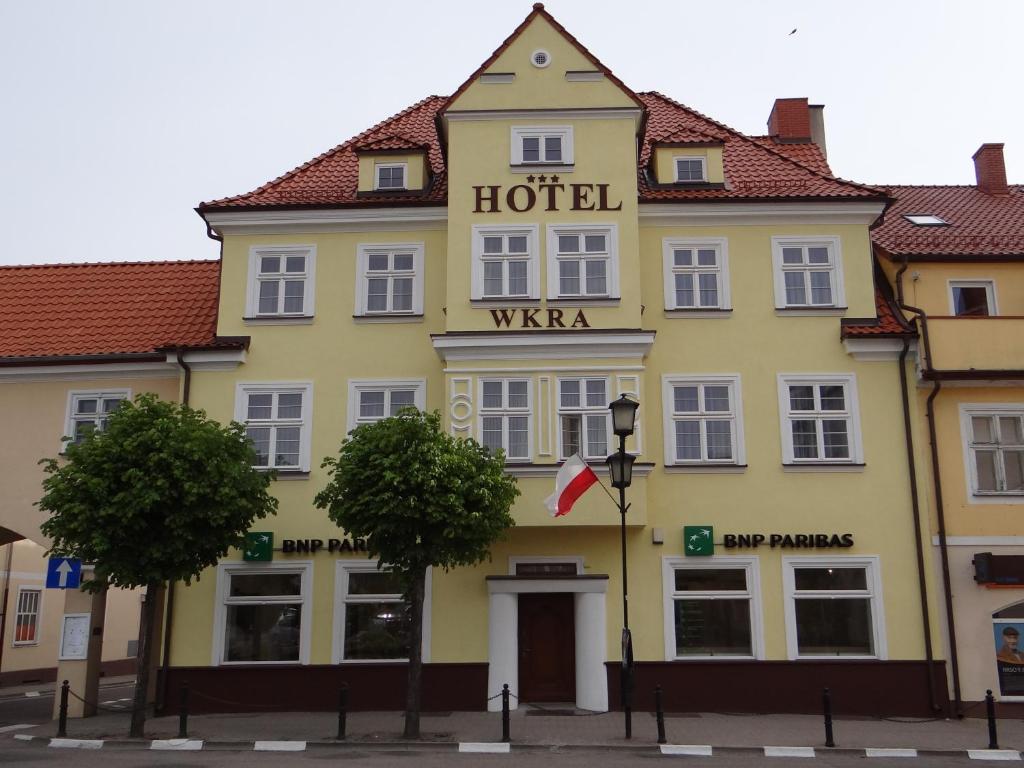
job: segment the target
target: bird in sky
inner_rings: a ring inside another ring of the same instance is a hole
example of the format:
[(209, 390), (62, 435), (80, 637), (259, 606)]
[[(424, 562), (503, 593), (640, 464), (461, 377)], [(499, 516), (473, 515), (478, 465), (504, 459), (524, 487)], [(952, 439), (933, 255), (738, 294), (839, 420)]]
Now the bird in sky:
[(797, 28), (794, 28), (789, 34), (789, 36), (791, 36), (797, 32)]

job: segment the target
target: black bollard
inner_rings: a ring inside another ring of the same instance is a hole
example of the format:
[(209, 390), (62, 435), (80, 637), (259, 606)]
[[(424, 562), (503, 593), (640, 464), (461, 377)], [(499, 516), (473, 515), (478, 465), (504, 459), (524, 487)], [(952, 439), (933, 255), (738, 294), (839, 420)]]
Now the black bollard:
[(665, 731), (665, 726), (663, 704), (663, 696), (661, 686), (657, 685), (655, 691), (656, 714), (657, 730), (657, 744), (666, 744), (667, 742)]
[(181, 686), (179, 712), (179, 724), (178, 739), (187, 739), (188, 704), (189, 692), (187, 681), (184, 681)]
[(339, 692), (338, 707), (338, 725), (337, 740), (346, 740), (347, 718), (347, 712), (349, 701), (349, 686), (347, 682), (342, 682)]
[(61, 687), (60, 697), (59, 714), (57, 738), (65, 738), (67, 734), (68, 700), (69, 694), (69, 680), (64, 680)]
[(999, 749), (997, 734), (997, 730), (995, 714), (995, 701), (991, 690), (987, 690), (985, 699), (986, 705), (986, 711), (988, 724), (989, 740), (988, 749)]
[(831, 694), (829, 688), (825, 687), (823, 691), (823, 703), (825, 736), (825, 746), (830, 748), (835, 747), (833, 730), (832, 707)]
[(511, 741), (510, 736), (510, 692), (507, 682), (503, 687), (501, 694), (502, 698), (502, 742), (507, 743)]

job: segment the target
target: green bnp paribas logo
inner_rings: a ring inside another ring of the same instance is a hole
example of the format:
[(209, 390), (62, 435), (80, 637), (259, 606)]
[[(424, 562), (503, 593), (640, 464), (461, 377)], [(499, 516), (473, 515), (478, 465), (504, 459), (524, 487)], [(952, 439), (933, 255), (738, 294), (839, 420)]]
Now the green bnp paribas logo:
[(684, 552), (686, 556), (710, 556), (714, 554), (713, 526), (684, 526)]

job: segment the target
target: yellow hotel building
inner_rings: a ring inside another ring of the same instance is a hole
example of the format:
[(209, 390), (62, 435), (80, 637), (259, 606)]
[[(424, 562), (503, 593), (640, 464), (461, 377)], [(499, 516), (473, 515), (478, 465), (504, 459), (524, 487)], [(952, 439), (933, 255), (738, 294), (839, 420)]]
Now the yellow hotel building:
[[(622, 589), (618, 507), (594, 488), (563, 518), (551, 519), (543, 505), (561, 461), (578, 451), (601, 474), (613, 445), (607, 403), (624, 393), (639, 400), (627, 538), (637, 709), (652, 708), (654, 685), (663, 686), (668, 710), (814, 711), (828, 685), (841, 712), (927, 715), (947, 706), (947, 675), (936, 610), (939, 582), (928, 540), (928, 483), (914, 484), (908, 460), (925, 467), (928, 441), (915, 392), (914, 328), (899, 315), (889, 284), (875, 273), (870, 228), (891, 201), (887, 191), (837, 179), (827, 166), (821, 109), (800, 98), (776, 100), (765, 136), (746, 136), (658, 93), (632, 92), (539, 5), (451, 97), (432, 96), (249, 194), (202, 204), (198, 210), (222, 249), (217, 335), (248, 341), (191, 373), (190, 402), (219, 420), (245, 420), (262, 466), (276, 469), (280, 514), (260, 526), (274, 541), (273, 561), (247, 562), (239, 551), (190, 587), (174, 585), (164, 675), (167, 691), (188, 680), (194, 709), (332, 708), (342, 681), (350, 683), (355, 708), (401, 708), (405, 677), (402, 599), (391, 579), (312, 504), (327, 478), (319, 466), (354, 426), (411, 405), (441, 412), (449, 431), (503, 450), (522, 493), (513, 510), (516, 526), (483, 566), (429, 575), (424, 635), (424, 706), (436, 710), (496, 708), (505, 682), (521, 702), (562, 702), (595, 712), (618, 707)], [(908, 411), (901, 402), (901, 372), (908, 376)]]

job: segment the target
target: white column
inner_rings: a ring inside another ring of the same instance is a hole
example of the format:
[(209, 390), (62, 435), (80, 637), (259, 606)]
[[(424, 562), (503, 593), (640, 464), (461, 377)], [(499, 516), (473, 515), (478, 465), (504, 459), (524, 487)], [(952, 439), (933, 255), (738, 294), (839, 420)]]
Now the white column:
[[(489, 598), (488, 636), (489, 656), (488, 685), (488, 711), (500, 711), (502, 707), (501, 694), (503, 684), (507, 683), (512, 693), (518, 695), (518, 596), (513, 593), (490, 593)], [(510, 698), (510, 709), (517, 709), (518, 699), (514, 696)]]
[(608, 710), (607, 676), (605, 666), (606, 654), (606, 594), (602, 592), (583, 592), (575, 594), (575, 648), (576, 670), (576, 706), (581, 709), (603, 712)]

